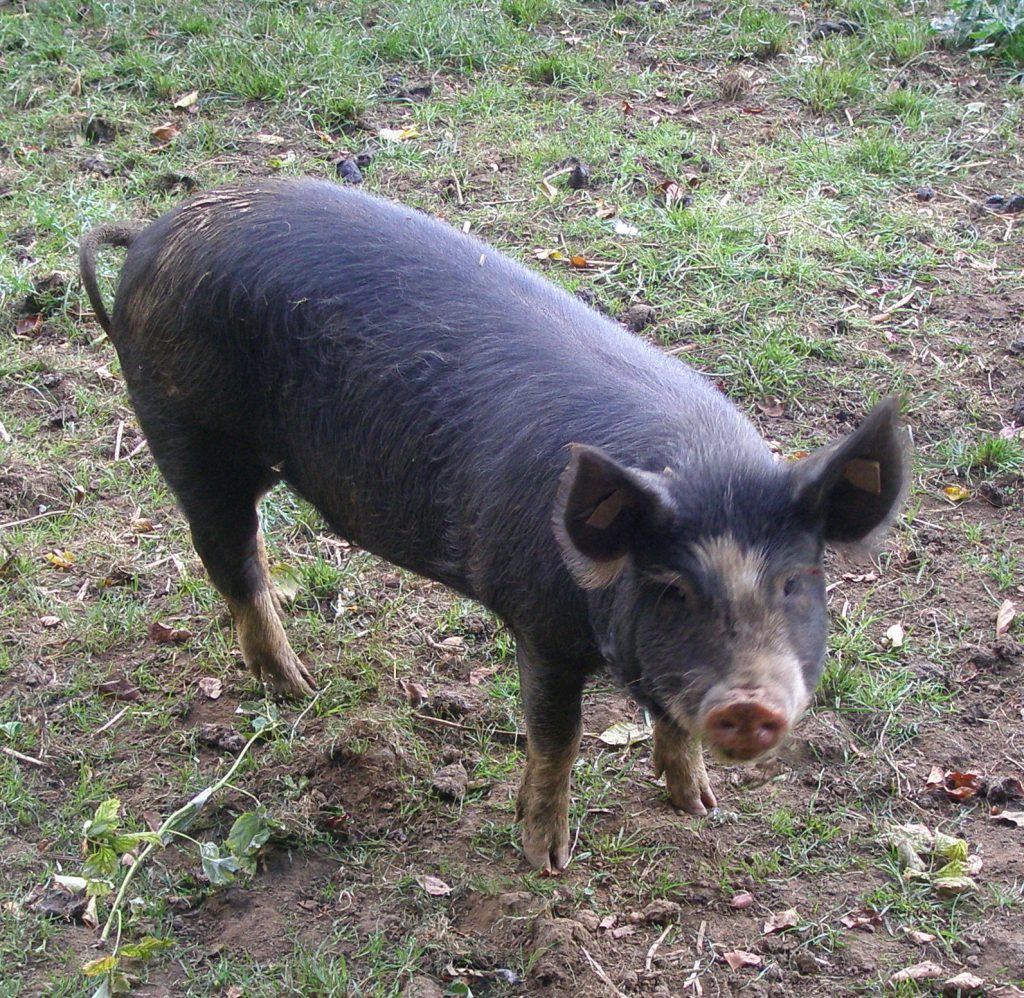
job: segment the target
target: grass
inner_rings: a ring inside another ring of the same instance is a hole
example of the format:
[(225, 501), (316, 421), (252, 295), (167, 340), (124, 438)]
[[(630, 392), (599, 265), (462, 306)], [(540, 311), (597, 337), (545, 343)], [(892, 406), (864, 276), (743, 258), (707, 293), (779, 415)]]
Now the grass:
[[(533, 944), (532, 918), (513, 912), (482, 932), (473, 923), (481, 897), (499, 905), (524, 892), (550, 915), (616, 917), (661, 898), (682, 905), (670, 946), (761, 947), (761, 915), (797, 905), (799, 948), (835, 957), (836, 990), (864, 983), (844, 971), (842, 913), (870, 903), (890, 925), (935, 930), (947, 958), (976, 921), (999, 929), (1019, 918), (1020, 891), (991, 828), (955, 810), (942, 813), (987, 847), (984, 891), (960, 903), (941, 903), (898, 882), (874, 839), (874, 826), (918, 814), (916, 760), (944, 762), (950, 731), (996, 766), (1013, 767), (987, 725), (971, 725), (982, 695), (959, 680), (966, 659), (991, 639), (995, 608), (1021, 585), (1021, 442), (998, 436), (1021, 373), (992, 300), (1013, 308), (1021, 262), (1010, 223), (974, 207), (1009, 184), (1020, 153), (1024, 92), (987, 63), (937, 49), (924, 15), (886, 0), (845, 0), (827, 12), (860, 23), (859, 35), (810, 40), (820, 10), (724, 2), (710, 19), (696, 3), (579, 6), (564, 0), (387, 0), (374, 4), (42, 0), (0, 10), (0, 49), (9, 86), (0, 139), (0, 421), (0, 579), (0, 745), (48, 767), (0, 754), (0, 964), (0, 994), (82, 995), (90, 932), (40, 915), (34, 906), (56, 873), (80, 870), (82, 825), (108, 797), (122, 798), (127, 828), (143, 830), (147, 813), (165, 816), (222, 773), (231, 757), (201, 742), (202, 725), (242, 726), (236, 706), (253, 698), (224, 609), (192, 553), (186, 528), (140, 440), (114, 353), (90, 320), (73, 268), (79, 233), (102, 220), (155, 217), (196, 187), (267, 172), (333, 176), (337, 158), (367, 152), (366, 187), (466, 226), (617, 316), (639, 301), (655, 308), (650, 338), (713, 377), (785, 453), (824, 444), (886, 393), (905, 394), (919, 458), (909, 509), (872, 581), (836, 564), (830, 658), (788, 775), (753, 784), (743, 770), (712, 768), (721, 813), (699, 822), (673, 815), (650, 775), (650, 744), (612, 752), (588, 736), (572, 779), (576, 863), (561, 881), (539, 881), (519, 865), (513, 803), (523, 755), (513, 637), (478, 606), (328, 538), (316, 513), (282, 489), (267, 497), (262, 512), (273, 563), (289, 593), (286, 626), (323, 688), (312, 708), (281, 706), (286, 730), (263, 745), (189, 833), (221, 842), (237, 815), (261, 801), (285, 827), (261, 856), (262, 870), (227, 897), (204, 880), (193, 853), (174, 849), (138, 883), (123, 937), (169, 936), (176, 948), (132, 973), (174, 993), (398, 995), (416, 973), (450, 993), (530, 993), (545, 955)], [(662, 928), (633, 923), (635, 933), (595, 932), (584, 944), (622, 992), (683, 991), (694, 953), (636, 976)], [(557, 953), (567, 993), (607, 993), (575, 945)], [(587, 736), (632, 713), (617, 694), (600, 685), (587, 695)], [(589, 167), (591, 187), (547, 195), (540, 181), (572, 155)], [(462, 803), (440, 799), (430, 786), (434, 769), (457, 758), (471, 781)], [(574, 272), (533, 252), (554, 246), (616, 265)], [(154, 644), (146, 635), (156, 619), (192, 631), (184, 644)], [(782, 951), (768, 954), (789, 994), (808, 986)], [(720, 962), (703, 970), (706, 990), (738, 986)], [(728, 899), (749, 887), (760, 905), (749, 924)], [(140, 698), (121, 700), (96, 689), (107, 678), (124, 678)], [(973, 495), (984, 483), (999, 488), (1009, 505), (991, 509)], [(432, 898), (418, 884), (424, 873), (445, 879), (453, 894)], [(453, 714), (435, 710), (434, 696), (454, 692), (468, 702)], [(940, 490), (962, 479), (973, 498), (953, 507)], [(227, 692), (212, 702), (197, 687), (200, 677), (221, 678)], [(1008, 983), (1017, 972), (985, 956), (987, 974)], [(666, 181), (686, 187), (690, 203), (666, 204)], [(741, 70), (746, 84), (728, 99), (722, 79)], [(909, 953), (878, 947), (881, 972)], [(379, 131), (416, 126), (410, 138), (387, 143)], [(102, 257), (102, 278), (112, 286), (119, 257)], [(180, 131), (164, 145), (152, 131), (170, 120)], [(884, 638), (894, 622), (906, 627), (902, 648)], [(979, 80), (966, 111), (960, 78)]]

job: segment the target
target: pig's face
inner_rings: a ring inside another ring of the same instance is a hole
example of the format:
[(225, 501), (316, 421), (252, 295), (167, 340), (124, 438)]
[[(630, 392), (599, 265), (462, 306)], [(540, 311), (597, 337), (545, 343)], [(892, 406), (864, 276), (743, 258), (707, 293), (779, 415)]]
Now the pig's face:
[(777, 465), (758, 457), (748, 466), (704, 468), (698, 474), (656, 473), (624, 467), (595, 448), (576, 446), (560, 487), (554, 523), (564, 559), (580, 584), (591, 590), (592, 626), (617, 678), (637, 699), (733, 760), (749, 760), (776, 746), (808, 705), (823, 668), (826, 636), (826, 605), (822, 558), (825, 544), (855, 545), (886, 524), (896, 512), (906, 488), (909, 460), (895, 402), (881, 403), (852, 435), (792, 465)]
[(682, 729), (699, 735), (727, 759), (750, 759), (773, 747), (795, 723), (807, 705), (820, 676), (825, 652), (826, 610), (820, 540), (807, 531), (780, 541), (747, 541), (723, 534), (685, 545), (670, 558), (671, 564), (633, 565), (609, 587), (611, 610), (603, 635), (605, 653), (628, 692), (659, 715), (667, 715)]

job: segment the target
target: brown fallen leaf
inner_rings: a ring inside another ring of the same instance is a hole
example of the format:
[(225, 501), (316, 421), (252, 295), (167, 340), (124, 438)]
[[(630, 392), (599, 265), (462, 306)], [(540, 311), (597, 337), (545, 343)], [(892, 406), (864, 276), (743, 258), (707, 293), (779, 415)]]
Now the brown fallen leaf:
[(944, 772), (940, 767), (932, 767), (926, 782), (926, 789), (943, 793), (948, 799), (962, 801), (969, 800), (977, 796), (983, 796), (986, 788), (984, 780), (980, 773), (970, 772), (948, 771)]
[(477, 686), (481, 685), (484, 681), (492, 676), (496, 671), (496, 667), (481, 667), (476, 669), (471, 670), (469, 674), (469, 679), (470, 685)]
[(142, 695), (136, 686), (124, 677), (115, 677), (98, 685), (99, 692), (115, 699), (129, 702), (140, 700)]
[(793, 928), (797, 926), (799, 919), (798, 913), (795, 908), (791, 908), (779, 913), (771, 915), (764, 923), (762, 930), (763, 934), (767, 935)]
[(982, 995), (984, 991), (985, 980), (969, 972), (963, 972), (943, 982), (942, 994), (948, 998), (968, 998), (968, 996)]
[(416, 878), (416, 882), (422, 887), (425, 892), (432, 896), (445, 896), (452, 893), (453, 888), (448, 885), (441, 879), (428, 875), (424, 875)]
[(15, 323), (15, 333), (20, 336), (25, 336), (33, 334), (40, 330), (43, 323), (43, 319), (42, 315), (35, 314), (18, 318)]
[(156, 529), (156, 525), (151, 519), (145, 518), (138, 518), (133, 521), (131, 525), (132, 532), (137, 533), (149, 533)]
[(172, 122), (166, 122), (151, 129), (150, 135), (154, 142), (162, 145), (171, 142), (176, 136), (180, 134), (181, 129)]
[(922, 981), (934, 979), (943, 976), (945, 972), (942, 967), (932, 961), (925, 961), (907, 967), (890, 975), (889, 984), (896, 984), (906, 981)]
[(203, 677), (198, 680), (197, 685), (199, 689), (208, 699), (215, 700), (221, 696), (223, 691), (223, 683), (221, 679), (214, 677)]
[(784, 413), (785, 409), (784, 405), (779, 399), (774, 396), (769, 395), (763, 399), (755, 402), (756, 407), (767, 416), (774, 418), (781, 417)]
[(173, 628), (159, 621), (153, 621), (149, 627), (148, 634), (149, 638), (156, 643), (180, 643), (190, 640), (193, 632), (183, 628)]
[(744, 968), (752, 968), (761, 966), (762, 962), (762, 958), (760, 955), (740, 950), (727, 952), (722, 954), (722, 957), (732, 970), (734, 971)]
[(421, 684), (414, 681), (401, 680), (400, 685), (410, 705), (416, 707), (425, 702), (428, 698), (428, 693), (425, 687)]
[(55, 628), (61, 624), (61, 618), (55, 615), (45, 615), (39, 618), (39, 623), (45, 628)]
[(850, 913), (840, 919), (841, 924), (848, 928), (873, 933), (877, 927), (882, 926), (882, 919), (879, 913), (871, 908), (866, 907)]
[(1005, 600), (998, 609), (996, 620), (996, 635), (999, 636), (1006, 634), (1016, 616), (1016, 607), (1014, 602), (1010, 600)]
[(925, 945), (934, 942), (937, 937), (933, 934), (917, 930), (908, 929), (904, 928), (904, 933), (911, 941), (920, 945)]
[(570, 257), (570, 264), (573, 268), (580, 269), (586, 269), (591, 266), (586, 257), (580, 254), (575, 254)]

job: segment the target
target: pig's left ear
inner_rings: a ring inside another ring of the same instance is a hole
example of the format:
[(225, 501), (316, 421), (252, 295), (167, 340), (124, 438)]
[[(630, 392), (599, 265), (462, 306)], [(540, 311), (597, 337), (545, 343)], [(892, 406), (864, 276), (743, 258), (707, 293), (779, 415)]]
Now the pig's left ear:
[(856, 430), (848, 436), (817, 451), (793, 467), (798, 508), (805, 517), (822, 524), (825, 542), (835, 545), (855, 545), (868, 539), (894, 519), (908, 488), (910, 473), (910, 437), (900, 420), (898, 399), (889, 398), (877, 404)]
[(586, 588), (601, 588), (616, 578), (639, 541), (670, 520), (674, 512), (673, 501), (660, 476), (620, 464), (597, 448), (573, 443), (569, 463), (560, 480), (553, 515), (553, 527), (564, 561), (579, 584)]

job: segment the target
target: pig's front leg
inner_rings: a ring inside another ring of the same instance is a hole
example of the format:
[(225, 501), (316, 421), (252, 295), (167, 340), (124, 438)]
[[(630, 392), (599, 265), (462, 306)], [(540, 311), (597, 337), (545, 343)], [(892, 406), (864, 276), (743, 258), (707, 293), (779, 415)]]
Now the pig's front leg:
[(542, 873), (555, 874), (569, 864), (570, 850), (568, 817), (571, 769), (578, 753), (582, 728), (581, 717), (582, 675), (573, 674), (568, 666), (553, 664), (530, 652), (520, 643), (517, 650), (521, 689), (527, 724), (527, 760), (519, 791), (517, 817), (521, 824), (523, 848), (528, 862)]
[(659, 777), (664, 773), (673, 806), (688, 813), (702, 816), (717, 806), (717, 801), (711, 788), (703, 757), (700, 739), (689, 734), (665, 717), (655, 720), (653, 758), (655, 777)]

